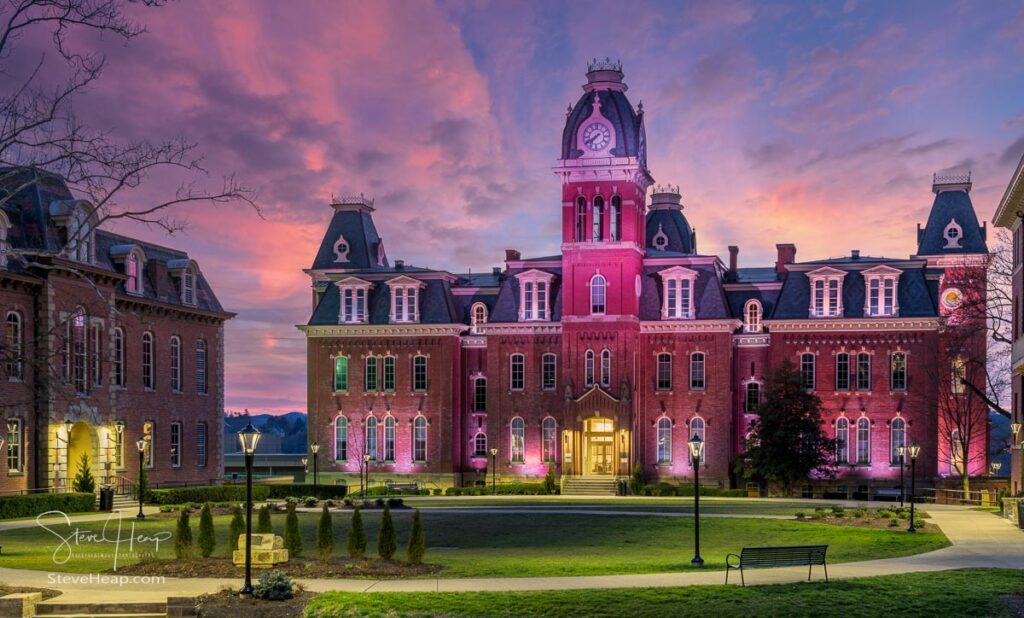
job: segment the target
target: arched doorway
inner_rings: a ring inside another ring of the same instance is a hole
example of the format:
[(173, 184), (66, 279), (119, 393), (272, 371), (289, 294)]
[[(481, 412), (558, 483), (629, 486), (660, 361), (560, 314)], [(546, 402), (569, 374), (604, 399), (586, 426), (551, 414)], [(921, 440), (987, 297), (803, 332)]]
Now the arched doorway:
[(584, 458), (584, 475), (612, 475), (616, 473), (615, 431), (614, 422), (611, 418), (601, 417), (595, 417), (584, 420), (583, 452)]
[(96, 453), (96, 445), (97, 437), (95, 428), (85, 421), (79, 421), (72, 426), (68, 441), (65, 466), (66, 486), (70, 491), (79, 472), (83, 455), (88, 457), (89, 467), (98, 487), (100, 480), (98, 464)]

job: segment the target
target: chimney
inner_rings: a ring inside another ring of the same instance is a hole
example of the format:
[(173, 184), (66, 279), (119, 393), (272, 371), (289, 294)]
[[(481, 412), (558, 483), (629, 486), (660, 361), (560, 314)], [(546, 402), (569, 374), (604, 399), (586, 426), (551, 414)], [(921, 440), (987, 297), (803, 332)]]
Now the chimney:
[(737, 246), (729, 246), (728, 248), (730, 256), (729, 259), (729, 272), (735, 275), (737, 270), (738, 252), (739, 250)]
[(786, 266), (795, 262), (796, 248), (794, 244), (786, 243), (781, 244), (777, 244), (777, 256), (776, 269), (778, 273), (784, 273), (787, 271)]
[(502, 268), (496, 266), (492, 268), (492, 272), (493, 276), (500, 276), (502, 272)]
[(521, 255), (520, 252), (514, 249), (505, 249), (505, 261), (508, 262), (513, 261), (517, 261), (521, 259)]
[(855, 249), (851, 250), (851, 258), (854, 260), (859, 260), (860, 258), (860, 252), (858, 249)]
[(404, 268), (404, 260), (395, 260), (395, 269), (398, 270), (403, 270)]

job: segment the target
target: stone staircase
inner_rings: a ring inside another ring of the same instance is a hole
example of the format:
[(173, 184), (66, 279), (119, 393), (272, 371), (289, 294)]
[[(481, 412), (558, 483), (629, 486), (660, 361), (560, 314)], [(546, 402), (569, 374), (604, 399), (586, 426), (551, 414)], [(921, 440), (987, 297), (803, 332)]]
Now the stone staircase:
[(618, 494), (618, 490), (619, 482), (617, 477), (611, 476), (568, 476), (563, 478), (562, 491), (562, 495), (586, 495), (593, 496), (597, 495), (608, 496), (614, 496)]
[(143, 602), (121, 603), (108, 602), (92, 603), (78, 603), (60, 602), (59, 597), (35, 605), (35, 616), (50, 618), (77, 618), (81, 617), (102, 618), (165, 618), (168, 614), (168, 606), (166, 602)]
[(133, 510), (133, 509), (137, 511), (138, 507), (138, 501), (130, 495), (119, 495), (115, 494), (113, 500), (113, 508), (115, 511), (120, 510), (123, 512), (127, 512)]

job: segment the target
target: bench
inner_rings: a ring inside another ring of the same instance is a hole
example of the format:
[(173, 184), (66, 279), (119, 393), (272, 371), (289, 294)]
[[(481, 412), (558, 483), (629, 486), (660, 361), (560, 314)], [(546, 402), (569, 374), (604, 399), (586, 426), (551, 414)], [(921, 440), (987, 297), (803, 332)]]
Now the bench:
[(388, 493), (419, 493), (418, 483), (395, 483), (389, 482), (386, 484)]
[[(745, 587), (743, 570), (747, 568), (764, 568), (794, 566), (808, 566), (808, 582), (811, 578), (811, 570), (814, 565), (821, 565), (824, 569), (825, 581), (828, 581), (826, 558), (827, 545), (811, 545), (803, 546), (744, 547), (739, 555), (730, 553), (726, 557), (726, 585), (731, 570), (736, 569), (740, 570), (741, 582)], [(734, 557), (738, 560), (737, 564), (730, 562), (730, 557)]]
[(880, 488), (875, 490), (874, 496), (876, 500), (887, 500), (896, 501), (901, 499), (902, 491), (896, 488)]

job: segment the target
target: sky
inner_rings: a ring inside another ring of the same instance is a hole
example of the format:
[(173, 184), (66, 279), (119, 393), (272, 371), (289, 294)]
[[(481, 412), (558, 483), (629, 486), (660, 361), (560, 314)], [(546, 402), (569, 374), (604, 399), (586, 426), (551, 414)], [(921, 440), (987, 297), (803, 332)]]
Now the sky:
[[(226, 326), (226, 408), (273, 413), (305, 409), (305, 342), (295, 325), (307, 321), (312, 298), (306, 274), (330, 218), (330, 196), (362, 193), (375, 199), (375, 220), (391, 260), (465, 273), (500, 265), (507, 247), (529, 256), (559, 253), (560, 182), (553, 174), (566, 108), (581, 97), (587, 61), (596, 56), (622, 60), (630, 101), (645, 105), (650, 167), (657, 182), (678, 185), (701, 253), (727, 256), (727, 245), (738, 245), (740, 267), (773, 264), (776, 243), (796, 243), (798, 260), (833, 257), (859, 248), (863, 255), (907, 256), (914, 253), (916, 224), (926, 221), (933, 172), (972, 171), (974, 204), (981, 219), (989, 220), (1024, 149), (1024, 10), (1019, 2), (890, 2), (855, 0), (828, 2), (423, 2), (193, 1), (129, 10), (149, 31), (127, 45), (113, 39), (86, 38), (84, 44), (108, 57), (104, 76), (74, 107), (82, 121), (124, 139), (185, 137), (199, 144), (213, 189), (227, 173), (257, 190), (263, 217), (243, 206), (192, 206), (183, 211), (190, 229), (171, 238), (156, 228), (125, 230), (149, 240), (187, 250), (211, 282), (223, 306), (238, 314)], [(178, 180), (157, 176), (138, 189), (131, 199), (162, 201)]]

